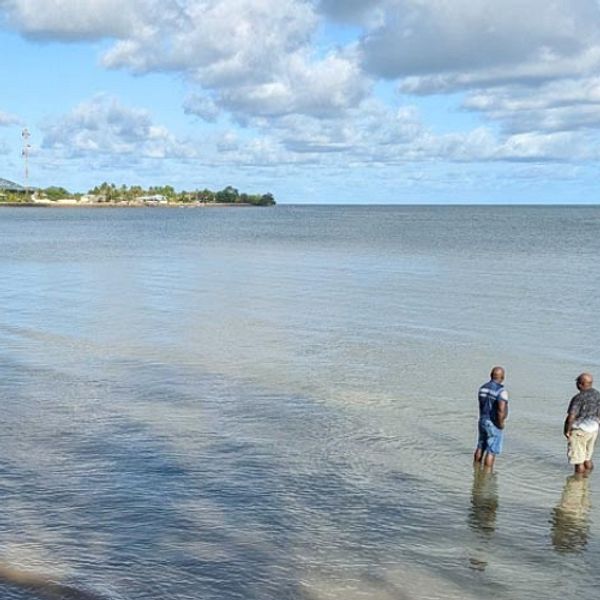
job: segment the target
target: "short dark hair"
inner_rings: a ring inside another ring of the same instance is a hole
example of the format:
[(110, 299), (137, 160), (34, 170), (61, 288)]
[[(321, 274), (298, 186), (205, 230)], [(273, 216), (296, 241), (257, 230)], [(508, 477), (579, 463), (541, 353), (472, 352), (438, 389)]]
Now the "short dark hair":
[(505, 370), (503, 367), (499, 366), (494, 366), (491, 371), (490, 373), (490, 377), (494, 380), (504, 376), (505, 374)]

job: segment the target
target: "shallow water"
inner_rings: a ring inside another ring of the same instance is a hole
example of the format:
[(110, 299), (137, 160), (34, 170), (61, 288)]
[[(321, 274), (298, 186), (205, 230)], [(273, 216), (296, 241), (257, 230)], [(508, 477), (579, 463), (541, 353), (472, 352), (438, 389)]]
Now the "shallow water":
[[(280, 206), (270, 209), (0, 209), (0, 397), (4, 406), (0, 437), (0, 594), (1, 598), (216, 599), (383, 600), (437, 598), (595, 598), (600, 580), (600, 489), (597, 472), (584, 482), (570, 478), (561, 431), (567, 401), (575, 392), (573, 378), (584, 369), (600, 375), (598, 346), (600, 207), (302, 207)], [(493, 477), (474, 473), (470, 462), (475, 436), (476, 389), (496, 362), (505, 366), (511, 399), (505, 451)]]

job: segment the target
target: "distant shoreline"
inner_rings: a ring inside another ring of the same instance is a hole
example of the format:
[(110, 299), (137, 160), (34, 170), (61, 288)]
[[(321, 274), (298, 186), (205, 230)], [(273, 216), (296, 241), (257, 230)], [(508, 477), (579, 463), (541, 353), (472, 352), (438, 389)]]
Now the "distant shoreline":
[(66, 203), (44, 202), (16, 202), (14, 203), (0, 202), (0, 207), (25, 208), (56, 208), (60, 209), (95, 208), (115, 208), (119, 209), (126, 208), (146, 208), (159, 209), (182, 208), (255, 208), (264, 208), (264, 206), (249, 204), (251, 203), (171, 203), (160, 204), (140, 203), (111, 203), (107, 202), (99, 203)]

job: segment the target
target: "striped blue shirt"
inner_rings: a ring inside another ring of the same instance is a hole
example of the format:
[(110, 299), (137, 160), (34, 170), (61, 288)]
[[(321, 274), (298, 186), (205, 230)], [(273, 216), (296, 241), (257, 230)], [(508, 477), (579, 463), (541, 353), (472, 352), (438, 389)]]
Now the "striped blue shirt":
[(498, 401), (503, 400), (508, 402), (508, 394), (503, 385), (493, 380), (489, 381), (480, 387), (478, 395), (479, 405), (479, 417), (481, 422), (489, 420), (498, 427), (498, 420), (497, 416), (498, 406)]

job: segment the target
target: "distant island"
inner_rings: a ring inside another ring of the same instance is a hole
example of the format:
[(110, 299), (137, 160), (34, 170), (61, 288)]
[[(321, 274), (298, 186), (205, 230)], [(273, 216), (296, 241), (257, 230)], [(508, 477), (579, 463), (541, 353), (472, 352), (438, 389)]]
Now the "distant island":
[(9, 205), (72, 206), (191, 206), (272, 206), (277, 204), (272, 193), (258, 194), (240, 193), (235, 187), (229, 186), (217, 192), (208, 189), (189, 191), (177, 191), (171, 186), (152, 186), (146, 189), (137, 185), (129, 187), (125, 185), (118, 187), (113, 183), (103, 183), (84, 193), (71, 193), (63, 187), (52, 186), (47, 188), (27, 189), (20, 185), (0, 178), (0, 204)]

